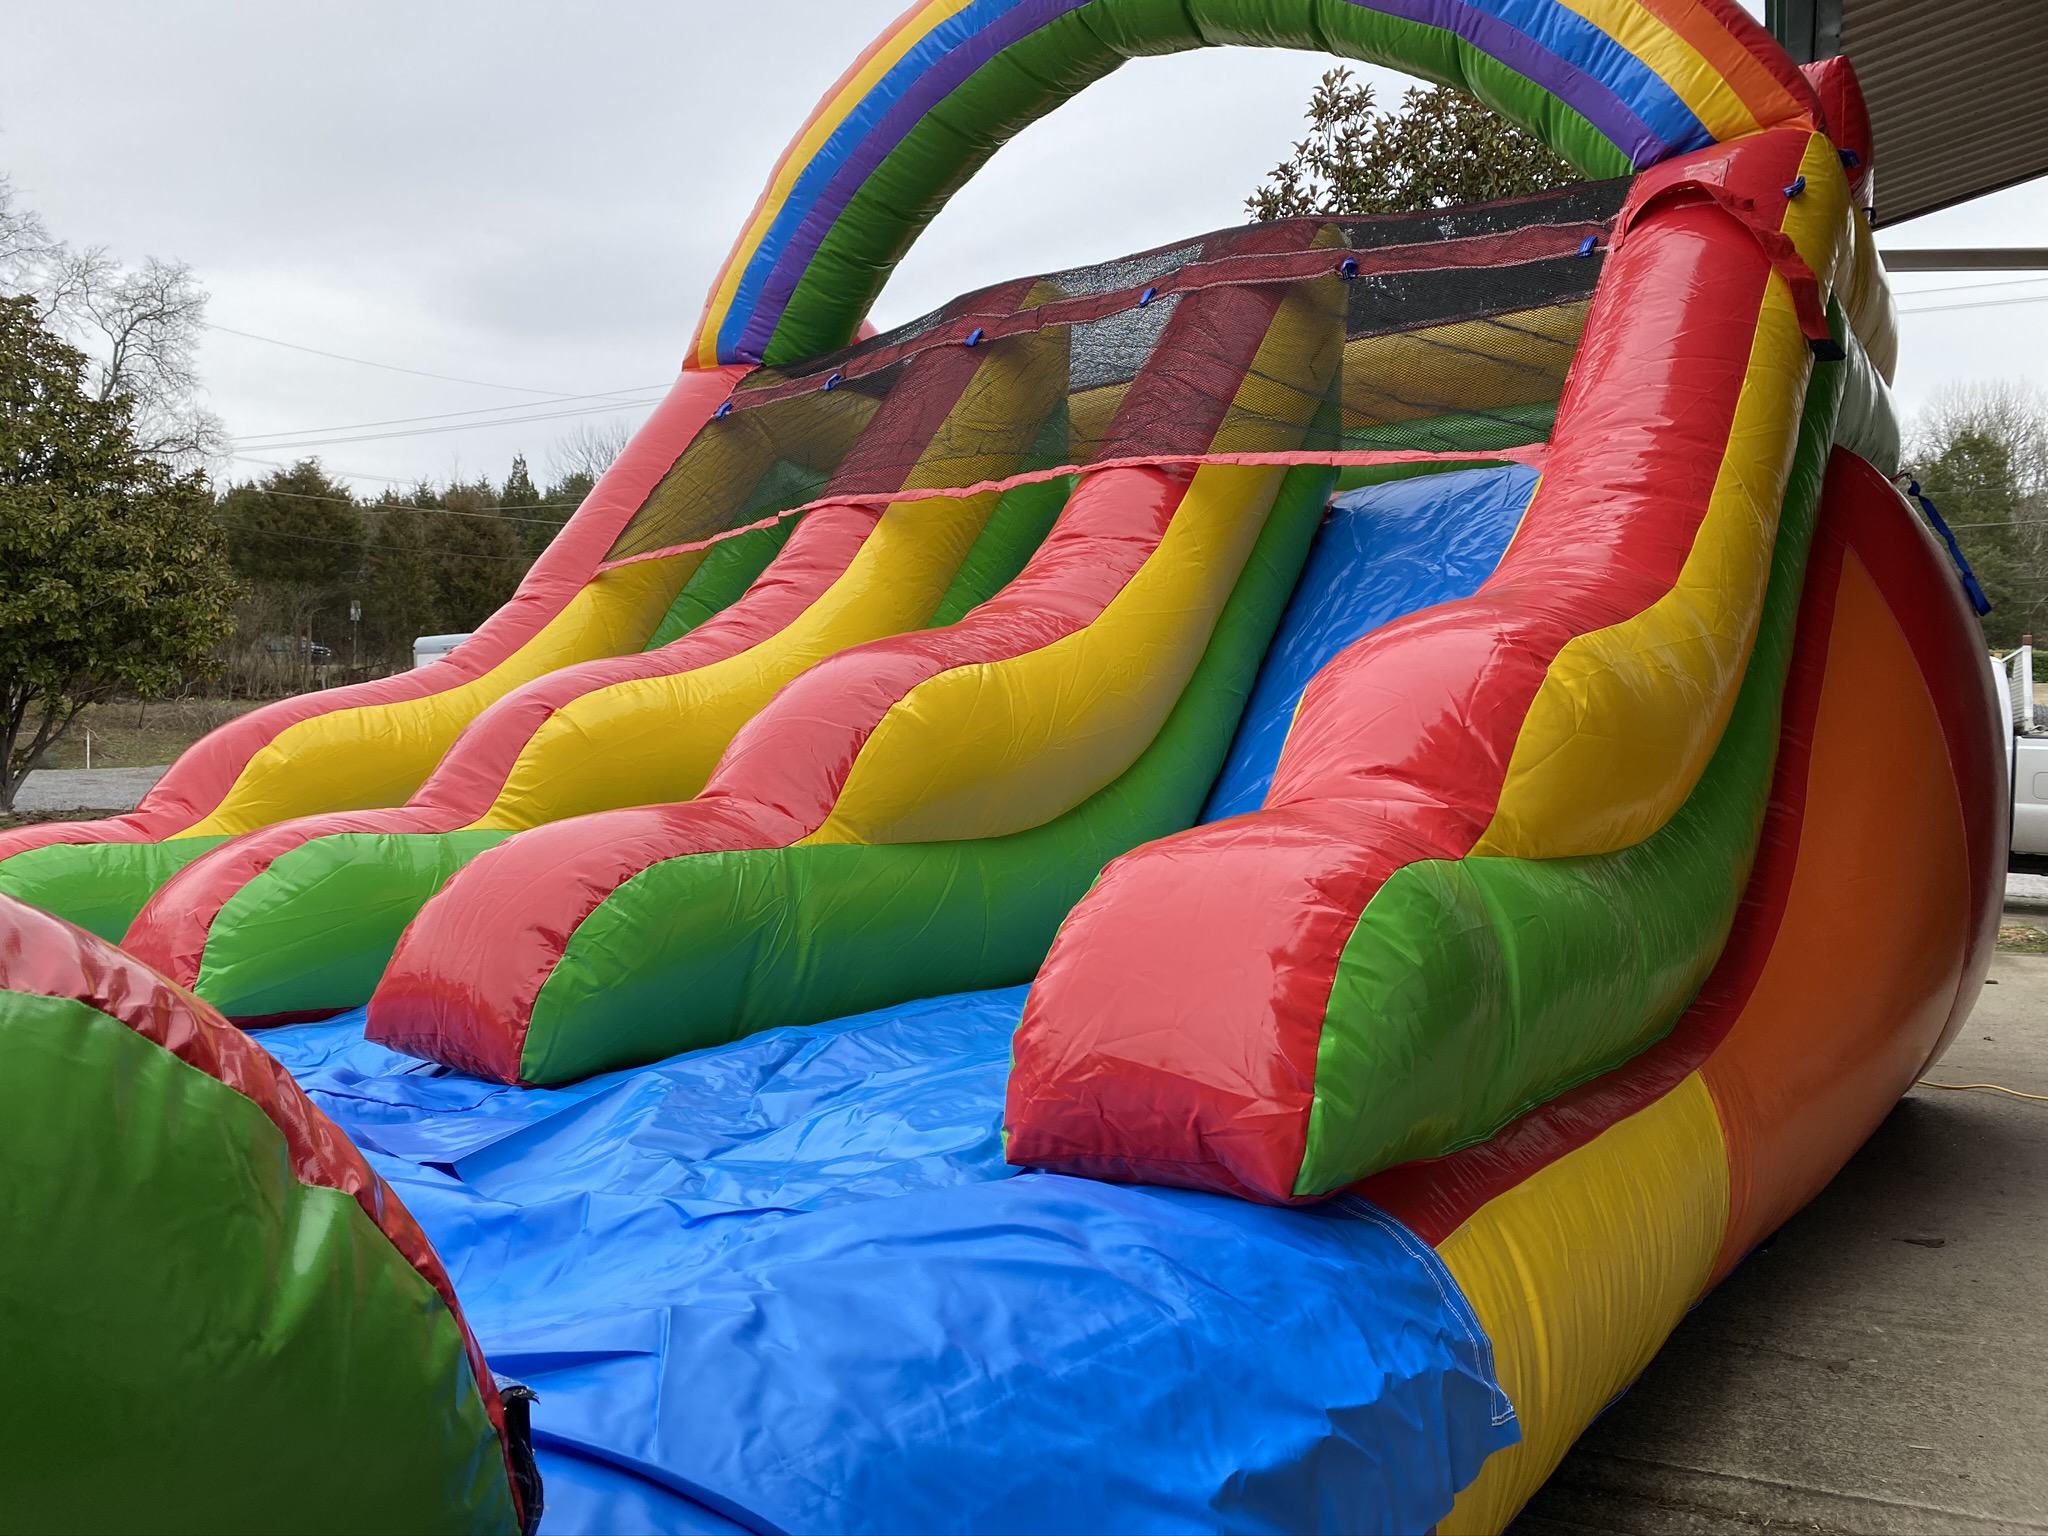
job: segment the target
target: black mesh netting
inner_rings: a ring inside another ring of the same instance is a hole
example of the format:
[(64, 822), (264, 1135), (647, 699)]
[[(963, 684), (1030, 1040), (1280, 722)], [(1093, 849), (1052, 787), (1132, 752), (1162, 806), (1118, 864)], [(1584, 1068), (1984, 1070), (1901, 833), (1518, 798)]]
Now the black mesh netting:
[(1544, 439), (1581, 333), (1610, 229), (1630, 184), (1620, 179), (1473, 207), (1360, 219), (1312, 218), (1243, 227), (1124, 259), (981, 289), (915, 321), (833, 354), (748, 375), (648, 497), (608, 554), (618, 561), (698, 542), (819, 498), (962, 487), (1023, 472), (1130, 457), (1371, 448), (1486, 451)]

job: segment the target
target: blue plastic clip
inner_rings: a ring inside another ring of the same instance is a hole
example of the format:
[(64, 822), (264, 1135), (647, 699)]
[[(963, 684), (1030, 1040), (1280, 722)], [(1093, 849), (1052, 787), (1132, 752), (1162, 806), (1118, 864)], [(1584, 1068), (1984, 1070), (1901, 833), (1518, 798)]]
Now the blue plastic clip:
[(843, 380), (843, 374), (834, 371), (824, 382), (823, 387), (824, 391), (829, 392), (835, 389)]
[(1346, 280), (1351, 280), (1357, 277), (1359, 268), (1356, 259), (1351, 257), (1346, 257), (1339, 265), (1338, 270), (1339, 276)]
[(1137, 307), (1147, 307), (1157, 296), (1157, 287), (1149, 286), (1142, 291), (1137, 301)]
[(1856, 150), (1844, 148), (1838, 151), (1839, 161), (1845, 169), (1854, 170), (1860, 163), (1860, 156)]
[(1796, 198), (1804, 193), (1807, 184), (1805, 176), (1802, 174), (1795, 177), (1791, 183), (1783, 188), (1783, 195), (1788, 199)]
[(1588, 235), (1582, 241), (1576, 254), (1582, 258), (1591, 256), (1598, 247), (1598, 236)]
[(731, 414), (734, 403), (730, 400), (726, 400), (719, 405), (714, 413), (714, 419), (723, 419)]
[(975, 327), (965, 339), (965, 346), (969, 348), (975, 348), (984, 338), (985, 333), (983, 328)]

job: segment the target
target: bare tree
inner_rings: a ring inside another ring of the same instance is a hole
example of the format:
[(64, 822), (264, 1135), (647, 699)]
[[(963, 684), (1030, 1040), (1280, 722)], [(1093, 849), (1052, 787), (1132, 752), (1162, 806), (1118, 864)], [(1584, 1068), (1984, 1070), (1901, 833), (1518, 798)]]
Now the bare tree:
[(559, 439), (548, 458), (558, 479), (565, 481), (583, 479), (593, 483), (603, 475), (624, 449), (630, 437), (629, 429), (621, 422), (613, 421), (600, 425), (586, 421)]
[(139, 269), (126, 270), (97, 248), (73, 256), (63, 265), (63, 294), (58, 311), (95, 362), (97, 394), (103, 401), (122, 394), (135, 401), (138, 439), (146, 450), (167, 459), (190, 462), (216, 457), (225, 450), (225, 436), (219, 419), (196, 403), (199, 389), (196, 360), (208, 298), (185, 263), (148, 257)]
[(196, 355), (205, 325), (206, 295), (187, 264), (150, 257), (137, 269), (126, 269), (103, 246), (76, 250), (49, 235), (37, 214), (20, 206), (11, 183), (0, 176), (0, 291), (30, 294), (36, 301), (41, 322), (86, 353), (91, 362), (91, 389), (101, 402), (123, 395), (134, 403), (135, 438), (143, 451), (184, 468), (196, 468), (224, 454), (226, 439), (220, 420), (200, 404)]
[(19, 206), (11, 180), (0, 173), (0, 295), (41, 294), (45, 285), (45, 275), (61, 247), (50, 235), (34, 211)]
[(2048, 395), (2037, 386), (2005, 379), (1950, 384), (1939, 391), (1913, 423), (1909, 452), (1914, 457), (1932, 456), (1965, 431), (1976, 431), (2002, 444), (2010, 455), (2017, 488), (2024, 497), (2048, 496)]

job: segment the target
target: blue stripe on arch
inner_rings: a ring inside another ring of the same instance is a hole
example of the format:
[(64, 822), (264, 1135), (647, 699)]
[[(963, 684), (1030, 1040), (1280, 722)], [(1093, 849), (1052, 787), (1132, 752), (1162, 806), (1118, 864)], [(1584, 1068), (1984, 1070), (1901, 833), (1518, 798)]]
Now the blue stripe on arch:
[[(1650, 66), (1585, 18), (1555, 0), (1349, 0), (1350, 4), (1444, 30), (1524, 77), (1586, 118), (1638, 167), (1715, 142), (1709, 130)], [(734, 358), (759, 326), (754, 311), (769, 297), (774, 278), (817, 206), (869, 138), (921, 81), (1016, 10), (1039, 8), (1043, 0), (977, 0), (927, 33), (867, 92), (804, 167), (743, 272), (717, 337), (720, 358)], [(1059, 15), (1086, 6), (1087, 0), (1056, 6)]]
[(1484, 8), (1520, 30), (1561, 59), (1600, 81), (1622, 99), (1640, 120), (1668, 146), (1668, 153), (1682, 153), (1706, 147), (1716, 141), (1710, 131), (1653, 68), (1590, 20), (1555, 0), (1480, 0)]
[(841, 167), (902, 96), (951, 51), (971, 41), (975, 34), (1029, 0), (977, 0), (927, 33), (866, 93), (805, 166), (747, 265), (718, 335), (719, 356), (729, 357), (785, 247), (800, 228), (809, 211)]

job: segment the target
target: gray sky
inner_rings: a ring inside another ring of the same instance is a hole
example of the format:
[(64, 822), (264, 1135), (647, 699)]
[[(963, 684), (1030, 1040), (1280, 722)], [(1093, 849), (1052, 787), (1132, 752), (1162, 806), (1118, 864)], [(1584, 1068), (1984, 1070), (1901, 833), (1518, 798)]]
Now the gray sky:
[[(240, 441), (238, 475), (312, 452), (366, 490), (422, 476), (499, 475), (520, 450), (540, 469), (578, 423), (637, 422), (677, 368), (711, 278), (786, 139), (846, 64), (901, 8), (902, 0), (757, 0), (747, 5), (599, 0), (573, 6), (508, 0), (304, 7), (246, 0), (192, 3), (0, 0), (0, 34), (8, 38), (0, 107), (0, 167), (58, 235), (135, 261), (148, 253), (190, 261), (213, 296), (202, 365), (212, 405)], [(875, 318), (886, 326), (989, 281), (1099, 259), (1241, 221), (1243, 198), (1293, 141), (1310, 87), (1329, 59), (1234, 49), (1135, 62), (1020, 136), (945, 210), (882, 296)], [(1896, 280), (1907, 315), (1898, 394), (1909, 411), (1951, 381), (2002, 378), (2048, 383), (2048, 302), (1909, 312), (2048, 294), (2048, 280), (1912, 299), (1918, 291), (2010, 282), (2010, 275), (1909, 275)], [(1886, 244), (2048, 244), (2048, 182), (1887, 231)], [(600, 415), (547, 398), (607, 391), (636, 402)], [(319, 357), (275, 341), (471, 382), (449, 382)], [(482, 410), (486, 415), (356, 426)]]

